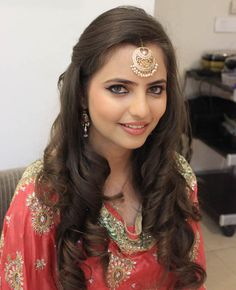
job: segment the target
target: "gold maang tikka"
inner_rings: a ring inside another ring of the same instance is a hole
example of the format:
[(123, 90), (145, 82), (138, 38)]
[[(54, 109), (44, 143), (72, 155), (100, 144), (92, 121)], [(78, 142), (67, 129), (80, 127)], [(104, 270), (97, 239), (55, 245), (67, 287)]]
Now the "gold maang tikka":
[(131, 66), (132, 71), (137, 75), (141, 77), (148, 77), (153, 75), (157, 70), (158, 64), (152, 53), (151, 49), (147, 48), (142, 45), (142, 46), (135, 49), (132, 55), (133, 64)]

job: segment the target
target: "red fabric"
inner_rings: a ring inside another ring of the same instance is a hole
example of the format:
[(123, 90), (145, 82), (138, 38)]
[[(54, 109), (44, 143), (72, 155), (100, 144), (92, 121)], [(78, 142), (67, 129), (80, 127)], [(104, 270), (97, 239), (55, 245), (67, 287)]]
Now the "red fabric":
[[(36, 290), (57, 290), (57, 282), (55, 236), (56, 227), (59, 221), (58, 215), (53, 215), (53, 221), (48, 232), (38, 233), (34, 229), (32, 220), (34, 216), (34, 208), (27, 205), (29, 202), (27, 198), (34, 192), (34, 182), (24, 185), (19, 188), (16, 196), (15, 196), (5, 217), (2, 235), (3, 235), (2, 245), (0, 251), (0, 271), (1, 285), (0, 289), (5, 290), (13, 289)], [(163, 270), (157, 262), (156, 257), (156, 246), (153, 246), (150, 250), (143, 252), (136, 253), (127, 257), (137, 264), (136, 265), (129, 278), (125, 281), (116, 289), (120, 290), (133, 289), (152, 289), (153, 283), (162, 272)], [(102, 290), (109, 289), (104, 283), (102, 268), (97, 258), (92, 257), (87, 260), (83, 267), (85, 274), (88, 279), (88, 290), (92, 290), (97, 289)], [(195, 233), (198, 231), (200, 235), (200, 243), (197, 249), (196, 261), (205, 267), (205, 260), (202, 237), (199, 225), (199, 223), (191, 223)], [(120, 255), (119, 250), (115, 242), (111, 240), (109, 246), (109, 251), (115, 255)], [(14, 284), (15, 279), (14, 272), (18, 275), (17, 279), (21, 281), (21, 288), (19, 284)], [(197, 194), (195, 189), (193, 200), (197, 201)], [(117, 214), (110, 208), (111, 212), (115, 215)], [(39, 261), (41, 266), (36, 267)], [(169, 281), (173, 278), (169, 275)], [(206, 289), (202, 286), (200, 290)], [(166, 289), (165, 285), (162, 290)], [(132, 230), (132, 226), (128, 229)], [(117, 216), (118, 220), (121, 217)]]

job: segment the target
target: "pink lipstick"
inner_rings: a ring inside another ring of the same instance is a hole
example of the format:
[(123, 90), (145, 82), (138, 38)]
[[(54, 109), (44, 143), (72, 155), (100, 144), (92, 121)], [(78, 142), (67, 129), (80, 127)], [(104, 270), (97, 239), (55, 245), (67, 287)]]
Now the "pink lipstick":
[(146, 131), (147, 127), (148, 124), (145, 122), (130, 122), (128, 123), (120, 123), (120, 124), (125, 132), (126, 132), (132, 135), (141, 135)]

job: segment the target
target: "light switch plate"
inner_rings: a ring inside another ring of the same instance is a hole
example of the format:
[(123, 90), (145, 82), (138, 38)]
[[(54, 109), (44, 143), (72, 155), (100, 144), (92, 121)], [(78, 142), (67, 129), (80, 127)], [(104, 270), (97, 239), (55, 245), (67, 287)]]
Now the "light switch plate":
[(234, 16), (230, 17), (216, 17), (215, 22), (215, 32), (236, 32), (236, 17), (232, 17)]

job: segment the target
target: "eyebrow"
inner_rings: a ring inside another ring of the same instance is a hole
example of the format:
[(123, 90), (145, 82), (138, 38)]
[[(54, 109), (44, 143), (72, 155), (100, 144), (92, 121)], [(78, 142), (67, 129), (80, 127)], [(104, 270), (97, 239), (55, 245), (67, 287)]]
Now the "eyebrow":
[[(108, 80), (103, 84), (106, 84), (112, 82), (116, 82), (125, 84), (136, 85), (137, 87), (138, 83), (125, 79), (115, 78), (113, 79)], [(157, 80), (153, 82), (146, 84), (149, 86), (157, 84), (166, 83), (168, 82), (164, 79), (160, 79), (158, 80)]]

